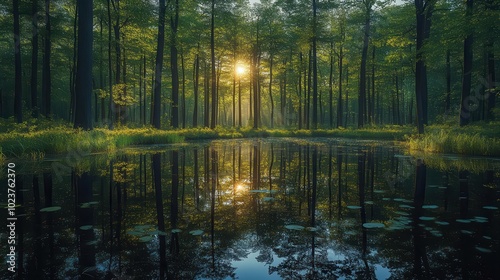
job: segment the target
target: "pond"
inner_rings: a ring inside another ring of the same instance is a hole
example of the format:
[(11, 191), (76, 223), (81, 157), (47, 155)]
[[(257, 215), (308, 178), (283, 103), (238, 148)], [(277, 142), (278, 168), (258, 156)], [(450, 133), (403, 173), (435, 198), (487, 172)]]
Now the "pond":
[[(500, 159), (461, 157), (442, 155), (417, 160), (392, 142), (289, 138), (230, 140), (129, 148), (118, 153), (85, 155), (84, 151), (74, 151), (36, 163), (15, 161), (16, 185), (16, 272), (12, 273), (3, 266), (0, 278), (7, 279), (203, 279), (498, 279), (500, 272)], [(8, 252), (8, 231), (1, 231), (1, 252)], [(2, 198), (2, 217), (7, 218), (7, 200)], [(6, 199), (8, 190), (5, 186), (0, 191), (0, 196)], [(1, 181), (7, 183), (7, 172), (3, 172)], [(8, 254), (1, 254), (2, 262), (7, 263)]]

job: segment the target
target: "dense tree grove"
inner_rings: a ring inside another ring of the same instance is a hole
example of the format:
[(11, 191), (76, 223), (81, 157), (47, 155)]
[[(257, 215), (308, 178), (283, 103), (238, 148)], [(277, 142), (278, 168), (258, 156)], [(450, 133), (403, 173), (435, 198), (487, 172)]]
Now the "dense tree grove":
[[(429, 0), (383, 1), (361, 0), (263, 0), (259, 1), (185, 0), (94, 0), (90, 10), (80, 10), (79, 1), (48, 0), (42, 1), (13, 0), (0, 5), (0, 74), (0, 115), (20, 123), (33, 118), (45, 117), (56, 120), (66, 120), (82, 128), (151, 125), (157, 128), (214, 127), (280, 127), (309, 129), (392, 124), (401, 125), (418, 125), (418, 132), (423, 133), (425, 124), (446, 122), (464, 125), (476, 121), (498, 118), (497, 100), (500, 47), (499, 33), (500, 2), (495, 0), (473, 1)], [(90, 26), (85, 17), (92, 17), (93, 34), (79, 29)], [(85, 67), (92, 67), (90, 76), (85, 76)]]

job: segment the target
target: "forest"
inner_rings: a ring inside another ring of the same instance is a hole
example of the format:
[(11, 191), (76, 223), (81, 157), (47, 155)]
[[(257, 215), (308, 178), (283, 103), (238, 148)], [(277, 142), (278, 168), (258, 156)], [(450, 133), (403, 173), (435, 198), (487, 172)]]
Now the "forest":
[(405, 134), (425, 134), (424, 128), (429, 126), (433, 135), (473, 124), (477, 128), (457, 130), (463, 135), (475, 130), (483, 145), (485, 141), (499, 149), (479, 154), (500, 154), (498, 135), (490, 132), (498, 130), (498, 108), (499, 28), (500, 3), (494, 0), (476, 1), (417, 0), (413, 1), (337, 0), (264, 0), (260, 1), (124, 0), (64, 1), (58, 0), (30, 1), (15, 0), (0, 4), (0, 60), (0, 103), (2, 132), (31, 132), (55, 127), (91, 129), (153, 128), (164, 130), (199, 128), (241, 130), (319, 130), (372, 128), (382, 130), (389, 127)]

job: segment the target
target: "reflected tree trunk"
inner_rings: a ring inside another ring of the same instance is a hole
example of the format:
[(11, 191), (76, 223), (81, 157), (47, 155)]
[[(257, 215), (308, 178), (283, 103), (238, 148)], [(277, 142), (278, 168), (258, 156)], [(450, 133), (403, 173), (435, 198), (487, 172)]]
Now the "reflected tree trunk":
[[(172, 153), (172, 170), (171, 168), (172, 175), (172, 186), (171, 199), (170, 203), (171, 203), (170, 223), (172, 229), (177, 229), (178, 211), (179, 213), (178, 201), (179, 175), (179, 152), (175, 149)], [(179, 252), (179, 244), (178, 233), (173, 233), (171, 234), (170, 253), (176, 256)]]
[(80, 175), (77, 175), (76, 170), (73, 170), (72, 175), (76, 179), (71, 181), (77, 184), (73, 187), (76, 191), (77, 195), (77, 206), (78, 204), (77, 213), (78, 221), (76, 230), (79, 234), (79, 246), (80, 250), (79, 259), (79, 269), (80, 279), (95, 279), (97, 276), (97, 271), (87, 268), (96, 266), (96, 252), (94, 244), (91, 243), (95, 238), (94, 229), (93, 231), (94, 217), (93, 208), (87, 204), (92, 200), (93, 195), (92, 184), (92, 179), (89, 171), (84, 172)]
[[(161, 155), (158, 153), (152, 155), (152, 165), (154, 181), (155, 197), (156, 207), (158, 226), (158, 230), (165, 232), (165, 225), (163, 209), (163, 199), (161, 183)], [(167, 265), (166, 258), (166, 243), (165, 236), (159, 234), (159, 249), (160, 261), (159, 265), (160, 273), (160, 279), (164, 279), (167, 273), (166, 269)]]
[(413, 223), (412, 236), (413, 234), (414, 256), (414, 274), (420, 279), (429, 279), (429, 266), (426, 251), (425, 241), (423, 237), (425, 234), (422, 227), (418, 226), (420, 222), (419, 218), (423, 213), (422, 207), (425, 199), (426, 177), (427, 170), (424, 161), (419, 159), (417, 162), (415, 180), (414, 202)]

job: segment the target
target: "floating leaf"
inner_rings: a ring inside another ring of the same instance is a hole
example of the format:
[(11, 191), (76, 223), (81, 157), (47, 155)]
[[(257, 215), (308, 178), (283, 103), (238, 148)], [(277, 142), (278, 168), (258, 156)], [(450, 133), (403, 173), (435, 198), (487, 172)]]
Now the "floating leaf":
[(98, 201), (91, 201), (93, 202), (88, 202), (89, 205), (95, 205), (99, 203)]
[(460, 231), (464, 234), (471, 235), (473, 234), (473, 232), (466, 230), (462, 230)]
[(179, 233), (183, 231), (180, 229), (172, 229), (171, 232), (174, 233)]
[(409, 214), (410, 213), (399, 211), (395, 211), (394, 213), (405, 216), (408, 216)]
[(90, 204), (88, 203), (84, 203), (82, 204), (81, 204), (80, 208), (85, 208), (83, 209), (87, 208), (90, 208)]
[(391, 199), (389, 198), (382, 198), (383, 201), (389, 201)]
[(402, 202), (406, 200), (402, 198), (394, 198), (396, 199), (392, 199), (397, 202)]
[(365, 204), (369, 205), (373, 205), (375, 203), (372, 201), (365, 201)]
[(59, 206), (55, 206), (51, 207), (48, 207), (40, 209), (40, 212), (53, 212), (61, 210), (61, 207)]
[(493, 251), (491, 250), (490, 249), (477, 246), (475, 248), (479, 251), (483, 253), (490, 253)]
[(422, 216), (418, 218), (421, 220), (424, 221), (430, 221), (436, 219), (433, 217)]
[(303, 226), (297, 225), (285, 225), (285, 228), (292, 230), (303, 230), (304, 228)]
[(315, 227), (306, 227), (305, 230), (313, 232), (316, 232), (318, 229)]
[(349, 209), (361, 209), (361, 206), (350, 205), (346, 207)]
[(154, 239), (154, 237), (150, 236), (144, 236), (138, 239), (140, 240), (138, 241), (143, 242), (148, 242)]
[(374, 193), (385, 193), (385, 190), (374, 190)]
[(422, 208), (425, 209), (436, 209), (439, 207), (436, 205), (423, 205)]
[(449, 223), (448, 222), (440, 221), (436, 221), (435, 223), (439, 225), (449, 225)]
[(92, 240), (94, 241), (90, 241), (85, 244), (87, 245), (94, 245), (98, 244), (98, 241), (96, 240)]
[(379, 228), (384, 228), (385, 226), (384, 224), (380, 223), (365, 223), (364, 222), (363, 227), (368, 229)]
[(196, 236), (202, 235), (204, 233), (203, 230), (193, 230), (189, 232), (191, 235)]
[(145, 234), (142, 232), (131, 230), (132, 231), (128, 231), (127, 233), (134, 236), (141, 236)]
[(91, 225), (83, 225), (85, 226), (81, 226), (80, 229), (83, 230), (89, 230), (93, 228), (93, 226)]
[(470, 223), (471, 221), (472, 220), (464, 219), (456, 219), (456, 222), (463, 223)]
[(398, 206), (402, 208), (412, 209), (415, 208), (413, 206), (401, 204), (401, 205)]
[(484, 206), (483, 209), (492, 210), (498, 210), (498, 207), (494, 206)]
[(488, 240), (492, 240), (493, 239), (489, 236), (483, 236), (483, 238)]

